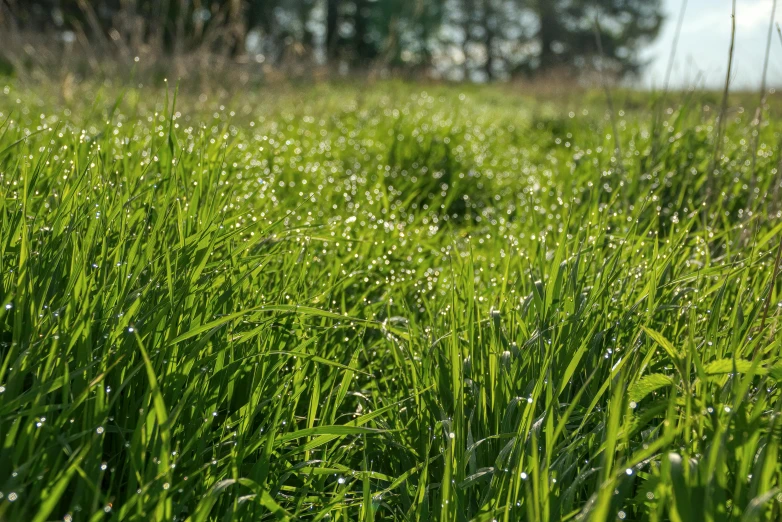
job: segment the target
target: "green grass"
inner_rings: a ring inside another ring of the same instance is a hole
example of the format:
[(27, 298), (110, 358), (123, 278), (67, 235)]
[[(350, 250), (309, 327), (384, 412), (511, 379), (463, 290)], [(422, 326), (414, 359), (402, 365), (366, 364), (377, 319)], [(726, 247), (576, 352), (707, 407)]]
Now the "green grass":
[(714, 173), (715, 108), (698, 92), (667, 97), (618, 93), (616, 106), (635, 105), (611, 120), (598, 96), (544, 103), (503, 90), (392, 84), (248, 92), (225, 98), (150, 88), (82, 87), (62, 97), (55, 86), (12, 84), (0, 91), (0, 505), (0, 521), (86, 520), (531, 520), (777, 520), (782, 516), (780, 284), (772, 280), (782, 228), (778, 165), (782, 123), (769, 117), (754, 125), (755, 106), (732, 104)]

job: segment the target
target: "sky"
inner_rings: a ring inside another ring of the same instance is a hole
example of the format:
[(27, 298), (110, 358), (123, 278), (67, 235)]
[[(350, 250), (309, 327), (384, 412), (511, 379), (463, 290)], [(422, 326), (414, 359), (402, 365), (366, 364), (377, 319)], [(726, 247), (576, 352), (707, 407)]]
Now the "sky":
[[(671, 76), (671, 87), (688, 87), (698, 82), (699, 86), (718, 88), (724, 84), (731, 36), (731, 0), (688, 0)], [(732, 81), (732, 88), (752, 89), (760, 85), (773, 0), (737, 0), (736, 23), (736, 35)], [(677, 20), (684, 0), (663, 0), (666, 20), (658, 39), (643, 53), (651, 62), (640, 82), (646, 87), (662, 88), (676, 31)], [(773, 87), (782, 87), (782, 44), (775, 26), (772, 38), (768, 74), (768, 86)], [(782, 25), (782, 0), (778, 2), (774, 20)]]

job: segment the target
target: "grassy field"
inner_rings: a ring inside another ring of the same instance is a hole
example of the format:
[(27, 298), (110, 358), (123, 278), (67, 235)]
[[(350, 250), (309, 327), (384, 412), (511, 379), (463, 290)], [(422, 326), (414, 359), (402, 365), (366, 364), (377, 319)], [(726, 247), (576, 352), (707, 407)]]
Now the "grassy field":
[(782, 127), (771, 106), (756, 119), (757, 95), (732, 100), (719, 123), (719, 96), (707, 93), (651, 94), (615, 93), (613, 115), (599, 93), (545, 101), (515, 94), (508, 89), (391, 84), (258, 90), (224, 97), (162, 88), (31, 85), (9, 82), (0, 91), (0, 521), (441, 520), (710, 520), (778, 520), (782, 517), (780, 284), (774, 267), (782, 231), (779, 156)]

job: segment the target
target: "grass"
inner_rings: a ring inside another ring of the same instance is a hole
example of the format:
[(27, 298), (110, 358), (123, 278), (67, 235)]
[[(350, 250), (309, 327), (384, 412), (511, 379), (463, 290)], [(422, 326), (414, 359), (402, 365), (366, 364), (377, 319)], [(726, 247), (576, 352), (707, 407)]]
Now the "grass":
[(755, 106), (730, 104), (715, 172), (708, 171), (715, 149), (716, 112), (710, 93), (653, 94), (619, 93), (613, 102), (628, 111), (610, 116), (599, 96), (545, 104), (501, 89), (389, 84), (244, 93), (230, 98), (146, 87), (83, 86), (64, 99), (54, 86), (10, 83), (0, 97), (0, 520), (330, 520), (777, 520), (782, 516), (780, 287), (773, 265), (782, 233), (778, 162), (782, 124), (771, 116), (754, 125)]

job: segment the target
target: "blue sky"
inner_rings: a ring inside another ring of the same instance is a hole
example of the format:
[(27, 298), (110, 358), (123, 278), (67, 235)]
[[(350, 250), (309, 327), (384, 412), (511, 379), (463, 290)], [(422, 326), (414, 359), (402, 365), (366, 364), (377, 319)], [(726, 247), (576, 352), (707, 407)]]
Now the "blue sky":
[[(730, 41), (731, 21), (731, 0), (689, 0), (679, 41), (671, 79), (671, 86), (684, 87), (691, 85), (700, 75), (700, 85), (717, 88), (724, 82)], [(760, 84), (768, 30), (773, 0), (737, 0), (736, 38), (732, 84), (734, 88), (754, 88)], [(667, 18), (659, 37), (644, 53), (652, 62), (642, 80), (644, 87), (662, 87), (679, 14), (683, 0), (663, 0)], [(782, 44), (774, 29), (768, 73), (769, 86), (782, 86)], [(782, 0), (777, 5), (775, 20), (782, 25)]]

